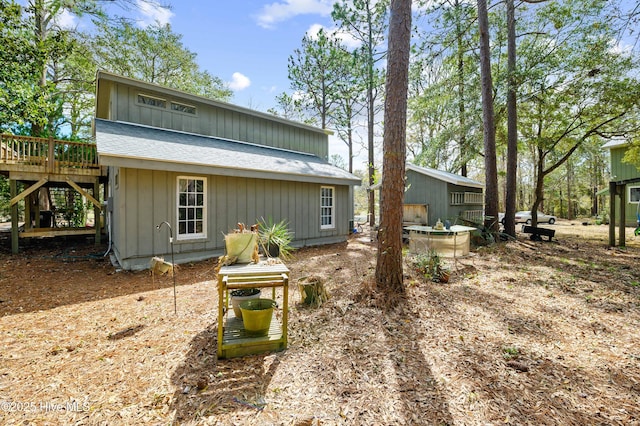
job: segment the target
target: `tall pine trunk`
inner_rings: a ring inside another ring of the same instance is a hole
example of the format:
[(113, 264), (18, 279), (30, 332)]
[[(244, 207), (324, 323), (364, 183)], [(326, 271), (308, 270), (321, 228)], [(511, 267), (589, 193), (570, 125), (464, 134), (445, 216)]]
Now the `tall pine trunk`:
[(517, 164), (517, 119), (516, 66), (516, 54), (515, 13), (514, 0), (507, 0), (508, 53), (508, 82), (507, 105), (507, 159), (506, 182), (505, 207), (505, 233), (515, 238), (515, 225)]
[(498, 194), (495, 138), (494, 113), (492, 91), (492, 82), (489, 37), (489, 27), (487, 5), (486, 0), (478, 0), (478, 20), (480, 36), (480, 61), (484, 138), (485, 184), (485, 218), (484, 223), (486, 228), (495, 231), (499, 230), (497, 221), (498, 213)]
[(407, 104), (411, 25), (411, 0), (392, 0), (388, 44), (389, 48), (387, 69), (383, 143), (383, 174), (381, 196), (381, 221), (378, 236), (378, 249), (376, 271), (376, 283), (378, 288), (386, 293), (389, 302), (397, 300), (396, 296), (404, 293), (402, 258), (402, 227), (405, 167)]

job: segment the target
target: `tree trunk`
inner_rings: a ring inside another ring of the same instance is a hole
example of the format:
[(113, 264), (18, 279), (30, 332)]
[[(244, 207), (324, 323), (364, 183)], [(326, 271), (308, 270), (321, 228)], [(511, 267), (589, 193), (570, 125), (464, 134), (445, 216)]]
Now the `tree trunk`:
[(378, 237), (378, 249), (376, 269), (376, 285), (388, 296), (388, 300), (392, 303), (397, 300), (394, 296), (404, 293), (402, 258), (402, 227), (405, 167), (407, 104), (411, 25), (411, 0), (392, 0), (391, 5), (388, 46), (389, 46), (386, 82), (383, 146), (383, 177), (381, 195), (381, 221)]
[[(45, 5), (43, 0), (36, 0), (34, 6), (35, 45), (39, 47), (44, 46), (48, 35), (48, 30), (47, 26), (49, 19), (46, 15)], [(43, 55), (43, 52), (38, 52), (36, 56), (37, 64), (35, 67), (38, 73), (38, 86), (43, 95), (47, 84), (46, 63), (46, 59)], [(44, 130), (44, 126), (38, 122), (31, 122), (31, 136), (39, 137), (43, 136)]]
[[(368, 157), (369, 163), (369, 177), (370, 185), (374, 184), (375, 169), (374, 146), (375, 103), (374, 88), (375, 84), (374, 77), (374, 43), (373, 28), (371, 24), (373, 20), (371, 9), (368, 3), (366, 8), (368, 27), (367, 43), (368, 57), (368, 79), (367, 90), (368, 112), (368, 147), (369, 153)], [(369, 223), (371, 227), (375, 227), (376, 221), (375, 214), (376, 210), (375, 205), (375, 191), (370, 191), (369, 196)]]
[(544, 164), (545, 156), (542, 150), (538, 148), (538, 161), (536, 166), (535, 181), (536, 181), (535, 188), (535, 196), (533, 204), (531, 208), (531, 225), (535, 227), (537, 224), (537, 212), (543, 200), (544, 176)]
[(567, 219), (572, 220), (574, 219), (575, 206), (575, 202), (572, 200), (573, 196), (573, 192), (572, 190), (574, 178), (574, 170), (572, 161), (568, 160), (566, 163), (567, 177), (566, 175), (567, 193), (568, 208), (567, 211)]
[(515, 79), (516, 65), (515, 16), (514, 0), (507, 0), (508, 53), (508, 82), (507, 105), (507, 152), (506, 183), (505, 206), (505, 223), (504, 225), (505, 233), (513, 237), (516, 237), (515, 230), (516, 194), (517, 189), (516, 185), (517, 173), (517, 110), (516, 77)]
[[(461, 167), (461, 175), (467, 177), (468, 173), (467, 150), (466, 127), (465, 94), (464, 47), (462, 37), (463, 31), (459, 16), (456, 20), (457, 56), (458, 100), (459, 128), (460, 126), (459, 145), (460, 155), (462, 160)], [(457, 9), (461, 7), (460, 1), (456, 1), (454, 5)]]
[(478, 0), (478, 21), (480, 36), (480, 61), (482, 100), (483, 110), (485, 178), (485, 218), (484, 223), (486, 228), (496, 232), (498, 229), (497, 216), (498, 218), (498, 197), (497, 174), (494, 118), (494, 113), (492, 91), (492, 83), (489, 38), (489, 26), (486, 0)]
[[(375, 174), (374, 157), (374, 101), (371, 86), (368, 89), (368, 95), (369, 100), (368, 105), (368, 168), (369, 188), (375, 184), (374, 178)], [(371, 190), (369, 193), (369, 203), (368, 207), (369, 213), (369, 225), (373, 228), (375, 225), (375, 191)]]

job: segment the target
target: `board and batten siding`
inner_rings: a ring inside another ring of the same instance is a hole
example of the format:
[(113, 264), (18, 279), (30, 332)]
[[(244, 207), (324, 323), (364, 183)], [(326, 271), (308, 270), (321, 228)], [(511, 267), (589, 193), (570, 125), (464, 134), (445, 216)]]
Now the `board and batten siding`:
[(427, 224), (432, 225), (440, 218), (443, 222), (447, 217), (447, 207), (449, 203), (447, 188), (447, 183), (429, 176), (409, 170), (405, 173), (407, 177), (406, 184), (408, 188), (405, 193), (404, 202), (408, 204), (428, 204), (427, 212), (428, 216)]
[[(232, 109), (196, 101), (190, 98), (182, 98), (165, 93), (116, 82), (102, 81), (100, 90), (109, 92), (109, 101), (101, 98), (97, 106), (96, 117), (118, 121), (137, 123), (150, 126), (252, 143), (316, 155), (324, 160), (328, 160), (328, 149), (327, 136), (319, 130), (277, 120), (275, 116), (271, 119)], [(140, 104), (137, 99), (139, 94), (166, 100), (167, 104), (166, 108)], [(196, 107), (196, 114), (192, 114), (170, 110), (171, 101)]]
[(627, 147), (623, 146), (624, 147), (614, 148), (610, 150), (611, 160), (611, 180), (616, 181), (621, 181), (640, 177), (640, 171), (633, 164), (625, 163), (622, 160), (626, 151)]
[(483, 192), (481, 188), (470, 187), (452, 184), (412, 170), (408, 170), (406, 174), (407, 178), (406, 185), (409, 187), (405, 193), (404, 202), (407, 204), (427, 204), (428, 224), (432, 225), (436, 223), (439, 218), (443, 222), (448, 219), (455, 224), (459, 217), (464, 217), (466, 211), (483, 210), (483, 204), (460, 204), (452, 205), (452, 193), (457, 192), (463, 193), (468, 192), (481, 193)]
[[(628, 146), (621, 146), (610, 149), (611, 161), (611, 181), (623, 181), (640, 177), (640, 172), (633, 164), (625, 163), (622, 161)], [(625, 226), (635, 227), (637, 224), (637, 204), (629, 202), (629, 187), (635, 187), (640, 186), (640, 183), (633, 183), (627, 185), (625, 196), (626, 203), (625, 216)]]
[[(320, 226), (320, 184), (291, 181), (281, 181), (214, 175), (205, 176), (171, 172), (124, 168), (112, 168), (112, 176), (118, 175), (118, 185), (112, 178), (113, 216), (112, 240), (114, 252), (123, 269), (146, 269), (152, 256), (162, 256), (168, 260), (171, 253), (166, 226), (159, 231), (155, 227), (165, 220), (172, 224), (174, 236), (173, 251), (177, 263), (202, 260), (224, 254), (224, 234), (234, 229), (239, 222), (249, 226), (262, 217), (276, 221), (285, 220), (290, 222), (294, 236), (293, 245), (298, 247), (344, 241), (349, 233), (349, 219), (352, 215), (349, 186), (335, 185), (335, 229), (324, 230)], [(176, 197), (177, 176), (188, 176), (206, 178), (207, 183), (206, 238), (189, 241), (177, 240)]]

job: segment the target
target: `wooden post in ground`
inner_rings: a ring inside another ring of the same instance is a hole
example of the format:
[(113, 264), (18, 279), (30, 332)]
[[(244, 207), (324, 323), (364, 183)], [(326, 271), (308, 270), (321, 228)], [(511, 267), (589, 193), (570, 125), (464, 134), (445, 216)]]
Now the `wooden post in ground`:
[[(19, 250), (18, 239), (19, 238), (18, 231), (18, 203), (11, 204), (11, 237), (12, 253), (17, 254)], [(17, 196), (17, 181), (14, 179), (10, 179), (10, 194), (12, 199)]]
[(626, 184), (619, 186), (620, 213), (619, 234), (619, 247), (623, 247), (626, 246), (626, 237), (625, 233), (626, 219)]
[(609, 193), (610, 197), (609, 208), (609, 246), (611, 247), (615, 246), (615, 225), (616, 221), (615, 217), (616, 211), (615, 204), (616, 191), (617, 187), (615, 182), (611, 181), (609, 183)]
[[(101, 231), (102, 233), (101, 225), (102, 221), (101, 220), (102, 216), (101, 215), (102, 210), (98, 206), (94, 205), (94, 216), (95, 238), (95, 245), (99, 245), (101, 242)], [(100, 191), (99, 182), (99, 178), (96, 178), (94, 182), (93, 195), (99, 201), (99, 189)]]

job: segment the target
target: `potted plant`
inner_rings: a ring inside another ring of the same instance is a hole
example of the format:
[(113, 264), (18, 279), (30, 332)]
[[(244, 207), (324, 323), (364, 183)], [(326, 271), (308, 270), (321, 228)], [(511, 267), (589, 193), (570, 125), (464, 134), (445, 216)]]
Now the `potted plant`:
[(235, 263), (244, 263), (257, 262), (258, 236), (253, 226), (251, 229), (247, 229), (244, 224), (238, 222), (238, 228), (229, 233), (224, 235), (226, 253), (226, 257), (230, 264)]
[(289, 230), (287, 220), (282, 220), (279, 222), (275, 222), (270, 218), (267, 220), (261, 218), (258, 224), (258, 241), (265, 255), (269, 257), (279, 257), (285, 259), (289, 258), (294, 249), (291, 245), (293, 238), (293, 233)]
[(234, 313), (237, 318), (243, 319), (241, 310), (240, 306), (241, 302), (248, 300), (260, 298), (261, 292), (260, 288), (243, 288), (230, 291), (231, 301), (232, 306)]
[(324, 286), (323, 280), (318, 277), (313, 276), (309, 277), (303, 277), (299, 279), (298, 286), (302, 300), (305, 304), (318, 307), (328, 300), (329, 295)]

